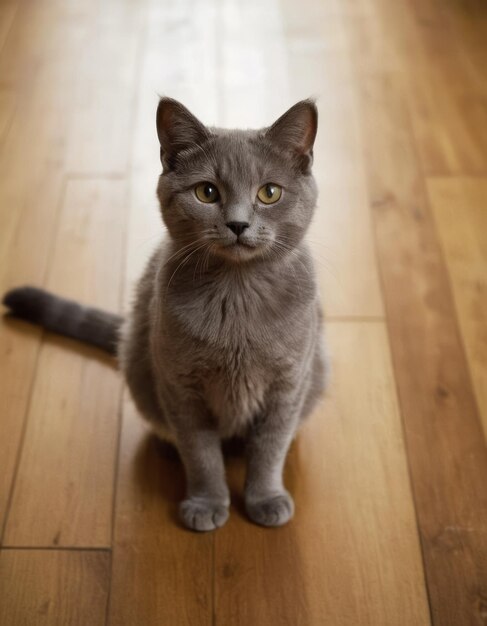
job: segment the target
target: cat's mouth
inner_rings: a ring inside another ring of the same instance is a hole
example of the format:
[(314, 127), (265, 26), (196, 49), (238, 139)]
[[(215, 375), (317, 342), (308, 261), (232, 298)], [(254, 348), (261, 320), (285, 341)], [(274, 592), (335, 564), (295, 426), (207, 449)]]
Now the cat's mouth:
[(247, 240), (245, 240), (239, 237), (234, 240), (228, 243), (224, 243), (220, 246), (224, 249), (229, 250), (249, 249), (248, 250), (256, 249), (260, 245), (256, 242), (254, 242)]
[(229, 247), (242, 248), (247, 248), (252, 249), (256, 248), (256, 244), (251, 244), (247, 242), (237, 239), (236, 241), (232, 243)]
[(218, 247), (220, 253), (227, 258), (240, 261), (250, 258), (255, 255), (259, 247), (262, 247), (257, 243), (241, 240), (240, 238)]

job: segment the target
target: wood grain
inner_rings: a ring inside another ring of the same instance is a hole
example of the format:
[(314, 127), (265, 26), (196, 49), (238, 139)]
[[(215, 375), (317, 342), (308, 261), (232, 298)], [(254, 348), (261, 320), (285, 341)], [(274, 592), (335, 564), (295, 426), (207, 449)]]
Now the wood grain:
[[(485, 35), (487, 31), (487, 14), (485, 4), (480, 0), (471, 0), (459, 3), (440, 3), (436, 0), (437, 4), (443, 11), (444, 19), (448, 26), (448, 34), (454, 41), (464, 61), (464, 69), (469, 79), (485, 97), (487, 86), (485, 79), (487, 58), (487, 41)], [(475, 111), (469, 110), (477, 115), (482, 115), (482, 119), (477, 118), (473, 121), (477, 124), (477, 132), (481, 133), (484, 143), (486, 138), (485, 115), (485, 107), (477, 106)]]
[(469, 173), (480, 174), (487, 172), (487, 142), (482, 128), (485, 124), (484, 94), (469, 72), (469, 59), (465, 57), (445, 17), (445, 5), (437, 0), (427, 0), (403, 2), (388, 2), (384, 0), (361, 0), (357, 3), (348, 1), (345, 18), (353, 33), (350, 41), (355, 51), (356, 63), (367, 73), (394, 75), (394, 82), (403, 89), (403, 95), (408, 105), (420, 163), (425, 173), (429, 175)]
[[(63, 9), (52, 3), (17, 3), (18, 7), (12, 17), (7, 37), (0, 51), (0, 73), (7, 98), (4, 102), (5, 132), (0, 147), (0, 289), (2, 293), (8, 288), (20, 284), (42, 284), (47, 271), (63, 185), (64, 140), (70, 120), (70, 90), (73, 86), (79, 52), (79, 32), (83, 33), (84, 23), (79, 17), (76, 23), (63, 19)], [(3, 318), (0, 322), (0, 396), (2, 400), (2, 418), (0, 422), (0, 439), (3, 443), (0, 458), (0, 523), (4, 519), (22, 435), (25, 416), (37, 360), (40, 331), (26, 325), (8, 326)], [(14, 3), (5, 6), (14, 8)]]
[(16, 103), (15, 95), (8, 89), (0, 89), (0, 146), (1, 146), (9, 130), (14, 114)]
[(487, 573), (487, 493), (485, 486), (487, 455), (466, 361), (457, 326), (453, 300), (416, 157), (404, 95), (391, 76), (371, 76), (357, 72), (359, 103), (362, 114), (371, 207), (374, 218), (392, 352), (405, 430), (410, 468), (422, 543), (428, 589), (434, 622), (442, 626), (464, 624), (480, 626), (484, 621)]
[(383, 324), (375, 322), (328, 323), (328, 337), (333, 366), (333, 383), (323, 405), (315, 412), (294, 444), (287, 465), (287, 485), (295, 497), (296, 517), (287, 527), (271, 530), (257, 527), (249, 522), (242, 513), (243, 464), (241, 458), (229, 462), (234, 504), (230, 521), (215, 537), (216, 585), (216, 620), (218, 624), (255, 624), (316, 626), (320, 624), (405, 625), (429, 624), (429, 612), (422, 574), (421, 556), (387, 339)]
[(298, 3), (286, 0), (283, 4), (283, 27), (285, 38), (285, 58), (289, 68), (288, 87), (290, 102), (312, 96), (316, 96), (319, 113), (319, 131), (314, 151), (314, 172), (319, 188), (318, 204), (308, 238), (319, 270), (319, 285), (323, 295), (326, 315), (330, 317), (352, 316), (361, 317), (383, 317), (384, 313), (369, 210), (362, 149), (354, 97), (352, 71), (348, 53), (347, 41), (339, 15), (332, 3), (319, 3), (314, 0), (304, 0)]
[(0, 555), (0, 623), (5, 625), (26, 626), (87, 626), (101, 626), (105, 625), (106, 605), (109, 591), (108, 584), (109, 554), (105, 552), (42, 550), (1, 550)]
[(0, 7), (0, 53), (7, 39), (19, 5), (19, 0), (5, 0)]
[(84, 45), (73, 95), (75, 106), (67, 140), (65, 168), (68, 172), (85, 175), (126, 175), (131, 156), (130, 147), (133, 114), (137, 95), (137, 70), (140, 53), (144, 43), (142, 29), (144, 22), (144, 1), (136, 5), (126, 0), (108, 0), (95, 6), (83, 40)]
[(458, 178), (450, 179), (441, 178), (427, 180), (427, 188), (446, 261), (449, 272), (459, 323), (485, 434), (487, 437), (487, 328), (486, 324), (487, 296), (487, 179)]
[[(69, 340), (47, 337), (41, 350), (29, 411), (26, 434), (4, 538), (4, 545), (110, 546), (114, 471), (121, 381), (109, 358), (98, 354), (96, 350), (77, 346)], [(72, 180), (68, 182), (52, 259), (52, 268), (47, 283), (47, 289), (111, 310), (118, 310), (120, 294), (120, 270), (122, 257), (125, 185), (123, 181), (103, 181)]]
[[(485, 4), (477, 0), (462, 2), (444, 3), (439, 0), (412, 0), (412, 8), (425, 42), (429, 65), (436, 65), (443, 75), (445, 91), (449, 99), (455, 102), (458, 114), (469, 131), (470, 136), (477, 148), (477, 173), (486, 173), (485, 167), (487, 151), (487, 111), (484, 105), (487, 92), (486, 74), (487, 48), (485, 35), (487, 31), (487, 14)], [(465, 171), (465, 162), (459, 169)]]

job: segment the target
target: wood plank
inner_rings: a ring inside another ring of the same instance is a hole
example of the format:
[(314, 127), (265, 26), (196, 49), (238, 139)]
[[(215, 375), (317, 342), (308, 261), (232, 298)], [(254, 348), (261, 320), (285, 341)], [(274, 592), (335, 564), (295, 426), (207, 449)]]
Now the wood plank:
[[(86, 65), (78, 72), (90, 36), (94, 38), (99, 55), (97, 63), (105, 67), (104, 60), (113, 60), (113, 47), (125, 47), (124, 31), (117, 36), (110, 24), (110, 11), (124, 15), (124, 20), (114, 20), (115, 25), (129, 21), (126, 15), (130, 3), (113, 7), (108, 3), (88, 2), (78, 6), (52, 2), (22, 4), (0, 57), (0, 72), (5, 83), (16, 96), (16, 111), (8, 136), (1, 146), (0, 201), (0, 230), (1, 244), (0, 283), (2, 290), (20, 283), (42, 284), (45, 279), (47, 262), (57, 216), (67, 149), (70, 163), (74, 163), (71, 151), (76, 138), (66, 129), (75, 127), (81, 132), (81, 123), (86, 124), (85, 135), (89, 135), (91, 119), (78, 96), (86, 82), (92, 94), (96, 80), (103, 80), (118, 96), (118, 106), (124, 117), (132, 105), (133, 89), (120, 94), (120, 83), (126, 87), (124, 70), (115, 73), (112, 83), (97, 71), (98, 64), (93, 63), (91, 76)], [(38, 331), (28, 329), (22, 337), (2, 322), (0, 328), (0, 352), (7, 357), (2, 360), (0, 382), (2, 397), (7, 398), (6, 407), (0, 427), (2, 439), (9, 442), (0, 460), (0, 519), (4, 515), (19, 447), (38, 346)], [(96, 113), (96, 125), (100, 126), (102, 117), (109, 121), (117, 120), (117, 140), (110, 134), (97, 131), (97, 145), (103, 142), (102, 155), (127, 155), (130, 136), (130, 124), (119, 126), (120, 117), (107, 107)], [(126, 48), (135, 54), (133, 45)]]
[(485, 434), (487, 438), (487, 329), (486, 325), (487, 297), (487, 179), (455, 178), (429, 179), (427, 184), (428, 192), (448, 268), (462, 336)]
[(487, 138), (479, 127), (485, 124), (484, 100), (485, 95), (468, 71), (468, 63), (456, 42), (444, 17), (444, 7), (435, 0), (396, 2), (384, 0), (362, 0), (346, 3), (346, 18), (354, 32), (350, 42), (355, 51), (356, 62), (364, 72), (393, 74), (403, 87), (403, 93), (409, 107), (420, 161), (424, 171), (430, 175), (468, 173), (479, 174), (487, 172)]
[(285, 52), (292, 100), (313, 96), (318, 96), (319, 129), (314, 152), (314, 172), (319, 188), (318, 204), (309, 237), (319, 272), (319, 282), (324, 301), (326, 315), (330, 317), (383, 317), (384, 313), (367, 199), (367, 193), (360, 136), (354, 98), (352, 74), (344, 30), (334, 3), (318, 3), (314, 0), (303, 0), (299, 4), (288, 0), (282, 4), (286, 48)]
[[(485, 5), (482, 0), (469, 0), (461, 3), (439, 3), (439, 8), (444, 12), (446, 21), (450, 24), (449, 34), (456, 42), (464, 61), (464, 67), (470, 79), (485, 96), (487, 89), (486, 78), (487, 56), (487, 13), (485, 9)], [(479, 132), (485, 133), (487, 129), (478, 127)]]
[(287, 465), (287, 484), (295, 497), (296, 507), (295, 519), (286, 527), (271, 530), (257, 527), (244, 518), (240, 506), (244, 472), (241, 458), (228, 464), (234, 503), (230, 520), (216, 535), (216, 622), (223, 624), (316, 625), (320, 624), (407, 625), (429, 624), (429, 612), (423, 578), (420, 549), (386, 333), (382, 322), (328, 323), (328, 337), (333, 357), (333, 384), (325, 401), (310, 419), (294, 444)]
[(16, 104), (16, 98), (13, 92), (7, 89), (0, 89), (0, 145), (2, 144), (9, 130), (13, 117)]
[[(485, 174), (487, 170), (487, 112), (485, 105), (487, 72), (484, 65), (482, 85), (478, 80), (472, 65), (473, 55), (466, 56), (462, 49), (464, 41), (473, 42), (472, 37), (458, 39), (455, 32), (455, 23), (462, 12), (461, 3), (454, 3), (450, 6), (437, 0), (410, 0), (413, 25), (417, 32), (419, 48), (421, 52), (421, 66), (425, 70), (418, 73), (425, 74), (421, 85), (425, 91), (429, 89), (432, 108), (428, 116), (421, 120), (421, 106), (415, 106), (415, 97), (409, 97), (415, 128), (418, 132), (418, 148), (426, 173), (460, 173)], [(443, 146), (447, 147), (446, 152), (441, 146), (428, 143), (430, 120), (439, 114), (443, 133)], [(453, 10), (453, 24), (448, 18), (449, 10)], [(409, 64), (410, 77), (414, 76), (413, 66)], [(430, 153), (423, 149), (422, 136), (426, 139), (424, 146)]]
[(130, 157), (130, 142), (136, 93), (138, 57), (143, 46), (142, 27), (145, 15), (144, 2), (133, 3), (129, 0), (108, 0), (98, 4), (85, 35), (83, 54), (80, 61), (74, 96), (72, 119), (67, 140), (66, 159), (66, 170), (71, 173), (90, 175), (125, 175)]
[[(109, 358), (98, 354), (96, 350), (77, 346), (69, 340), (47, 337), (41, 350), (29, 412), (25, 439), (4, 537), (4, 545), (110, 546), (114, 471), (118, 426), (118, 417), (121, 382)], [(125, 181), (101, 180), (68, 180), (47, 286), (52, 291), (111, 310), (117, 310), (120, 296), (125, 192)]]
[[(0, 55), (0, 74), (10, 101), (6, 102), (6, 115), (10, 116), (9, 108), (15, 100), (15, 112), (7, 124), (9, 129), (0, 145), (0, 292), (19, 284), (42, 284), (45, 276), (62, 193), (64, 140), (69, 124), (70, 96), (80, 50), (79, 45), (85, 22), (80, 14), (76, 21), (68, 19), (69, 9), (52, 3), (21, 3)], [(2, 400), (2, 418), (0, 422), (0, 439), (3, 443), (0, 458), (0, 524), (2, 528), (19, 449), (38, 351), (40, 331), (26, 325), (9, 326), (2, 317), (0, 324), (0, 394)]]
[(416, 157), (409, 116), (405, 106), (406, 98), (392, 75), (374, 76), (358, 72), (358, 100), (363, 120), (365, 155), (368, 171), (370, 202), (374, 218), (392, 351), (405, 430), (410, 468), (422, 543), (430, 601), (435, 624), (443, 626), (463, 624), (479, 626), (484, 623), (484, 600), (487, 594), (487, 494), (485, 488), (487, 469), (487, 453), (459, 333), (450, 289)]
[(2, 550), (0, 554), (0, 624), (20, 626), (81, 626), (103, 626), (105, 622), (106, 606), (108, 597), (109, 563), (109, 554), (104, 552), (43, 550)]
[(17, 12), (19, 4), (19, 0), (5, 0), (0, 7), (0, 53), (2, 49), (8, 36)]
[[(218, 101), (218, 124), (224, 127), (235, 128), (257, 128), (270, 124), (294, 103), (291, 99), (291, 93), (288, 69), (282, 61), (286, 54), (287, 46), (284, 15), (280, 3), (275, 0), (253, 0), (243, 3), (233, 0), (225, 0), (218, 12), (221, 35), (218, 80), (225, 87), (220, 90)], [(276, 89), (269, 86), (278, 85)]]
[[(451, 72), (446, 65), (450, 49), (461, 64), (463, 77), (459, 85), (452, 84), (451, 89), (456, 90), (466, 85), (470, 86), (479, 94), (487, 94), (487, 86), (485, 82), (487, 54), (487, 44), (485, 36), (487, 29), (487, 14), (484, 3), (480, 0), (467, 0), (463, 2), (444, 3), (439, 0), (410, 0), (412, 13), (425, 37), (429, 38), (443, 58), (443, 64), (446, 73)], [(486, 135), (485, 129), (480, 127), (480, 122), (485, 121), (485, 112), (482, 116), (483, 105), (481, 100), (471, 100), (463, 103), (471, 118), (469, 123), (477, 125), (477, 130), (481, 135), (481, 141), (485, 144)]]

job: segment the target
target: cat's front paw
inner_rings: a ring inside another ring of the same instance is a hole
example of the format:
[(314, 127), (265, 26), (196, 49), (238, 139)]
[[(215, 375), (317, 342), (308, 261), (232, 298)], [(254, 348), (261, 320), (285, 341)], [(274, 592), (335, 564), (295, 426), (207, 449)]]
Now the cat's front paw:
[(191, 497), (181, 502), (179, 509), (180, 518), (182, 522), (187, 528), (197, 531), (210, 531), (215, 529), (224, 525), (229, 516), (228, 504), (212, 501), (197, 497)]
[(253, 521), (261, 525), (270, 527), (283, 525), (289, 521), (293, 516), (294, 512), (294, 503), (292, 498), (288, 492), (283, 493), (266, 498), (254, 500), (255, 499), (247, 497), (246, 502), (246, 509), (249, 516)]

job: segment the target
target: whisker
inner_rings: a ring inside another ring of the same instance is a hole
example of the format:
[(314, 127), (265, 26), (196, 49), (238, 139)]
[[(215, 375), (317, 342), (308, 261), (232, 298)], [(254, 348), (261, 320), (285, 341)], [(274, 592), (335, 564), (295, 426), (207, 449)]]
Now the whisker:
[[(190, 247), (196, 243), (200, 241), (205, 240), (207, 239), (206, 235), (203, 235), (183, 246), (177, 249), (175, 253), (166, 259), (166, 263), (171, 260), (180, 256)], [(206, 231), (206, 233), (208, 234), (214, 232), (211, 230)], [(205, 231), (201, 231), (204, 233)]]
[[(333, 276), (334, 279), (337, 280), (338, 271), (335, 263), (330, 259), (317, 254), (316, 250), (309, 251), (305, 248), (301, 247), (300, 250), (306, 257), (311, 259), (322, 267)], [(293, 238), (288, 238), (284, 235), (279, 235), (278, 239), (294, 242)], [(307, 242), (310, 240), (306, 237), (305, 241)]]
[[(304, 264), (297, 256), (294, 250), (286, 246), (282, 245), (282, 243), (275, 241), (277, 245), (277, 252), (281, 252), (280, 258), (283, 259), (288, 254), (292, 254), (296, 259), (309, 274), (309, 270)], [(301, 285), (300, 285), (294, 264), (291, 263), (290, 266), (293, 272), (296, 284), (301, 291)]]
[(212, 244), (208, 239), (206, 242), (208, 245), (203, 250), (202, 254), (200, 254), (195, 266), (195, 268), (193, 274), (193, 283), (195, 280), (197, 272), (199, 266), (200, 268), (200, 279), (202, 276), (202, 271), (203, 261), (205, 258), (208, 249)]
[(166, 287), (166, 294), (169, 289), (171, 283), (179, 268), (185, 264), (193, 254), (202, 248), (206, 245), (207, 241), (206, 241), (202, 244), (198, 246), (188, 254), (184, 258), (179, 264), (174, 271), (170, 278)]

